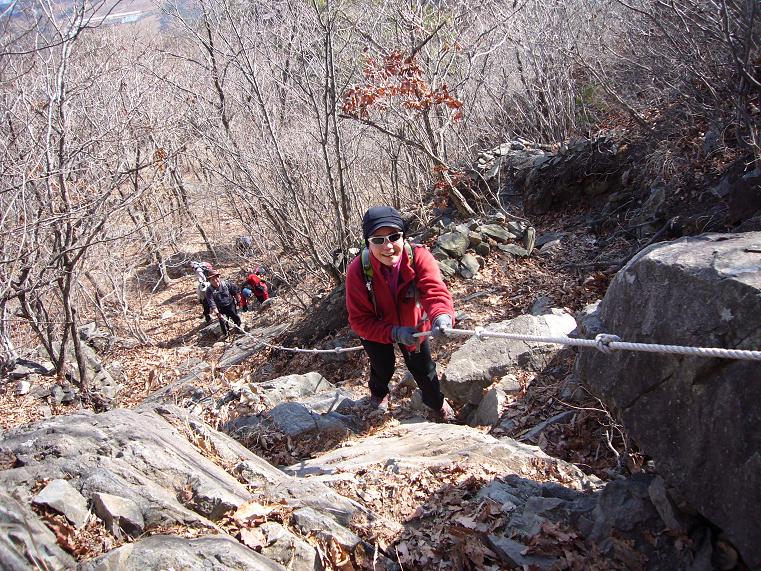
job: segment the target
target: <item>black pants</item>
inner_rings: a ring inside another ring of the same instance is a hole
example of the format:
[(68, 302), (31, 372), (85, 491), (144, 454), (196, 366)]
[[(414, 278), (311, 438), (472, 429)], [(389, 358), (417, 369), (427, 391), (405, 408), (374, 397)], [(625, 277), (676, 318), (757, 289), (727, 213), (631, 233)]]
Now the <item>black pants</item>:
[(206, 323), (208, 323), (211, 321), (210, 308), (209, 304), (205, 297), (204, 297), (202, 301), (201, 302), (203, 309), (203, 313)]
[(230, 306), (217, 306), (220, 314), (219, 321), (221, 330), (223, 334), (226, 334), (228, 330), (228, 325), (226, 318), (233, 322), (238, 326), (242, 325), (241, 324), (241, 320), (234, 305)]
[[(441, 409), (444, 397), (441, 392), (435, 364), (432, 359), (427, 339), (417, 352), (411, 352), (403, 345), (399, 345), (406, 365), (421, 391), (423, 402), (430, 408), (437, 411)], [(362, 343), (370, 361), (371, 368), (369, 386), (372, 395), (382, 398), (389, 393), (389, 383), (395, 369), (395, 360), (394, 345), (374, 342), (362, 339)]]

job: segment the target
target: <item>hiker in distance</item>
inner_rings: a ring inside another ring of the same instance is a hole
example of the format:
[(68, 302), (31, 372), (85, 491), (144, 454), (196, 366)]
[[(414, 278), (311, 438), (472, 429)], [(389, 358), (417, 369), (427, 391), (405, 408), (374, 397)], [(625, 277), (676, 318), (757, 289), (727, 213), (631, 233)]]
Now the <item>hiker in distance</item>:
[(221, 330), (223, 335), (228, 334), (228, 320), (233, 322), (236, 326), (241, 327), (241, 320), (237, 312), (237, 307), (240, 303), (240, 296), (238, 287), (233, 283), (226, 280), (221, 280), (219, 271), (213, 270), (208, 274), (209, 286), (206, 290), (206, 298), (211, 312), (218, 318)]
[(389, 404), (389, 384), (395, 368), (394, 343), (399, 346), (406, 365), (421, 391), (423, 401), (433, 412), (435, 420), (449, 422), (455, 419), (454, 412), (441, 393), (435, 364), (431, 356), (428, 338), (413, 338), (414, 333), (431, 330), (434, 337), (444, 336), (444, 330), (453, 326), (454, 312), (452, 297), (441, 277), (438, 266), (433, 256), (426, 248), (413, 246), (404, 240), (404, 223), (399, 212), (390, 206), (379, 206), (368, 209), (363, 218), (362, 225), (365, 248), (348, 266), (346, 282), (346, 303), (351, 327), (360, 337), (371, 366), (369, 383), (371, 406), (386, 412)]
[(210, 312), (210, 308), (207, 300), (206, 291), (209, 285), (208, 276), (213, 270), (213, 266), (209, 262), (191, 261), (190, 264), (193, 269), (197, 279), (196, 289), (198, 301), (202, 305), (203, 311), (203, 315), (207, 324), (211, 321)]

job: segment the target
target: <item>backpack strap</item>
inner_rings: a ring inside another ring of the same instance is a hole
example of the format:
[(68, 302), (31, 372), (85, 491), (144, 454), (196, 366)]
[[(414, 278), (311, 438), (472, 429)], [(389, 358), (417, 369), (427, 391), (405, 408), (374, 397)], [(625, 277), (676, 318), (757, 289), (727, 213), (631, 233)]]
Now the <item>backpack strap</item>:
[[(368, 294), (372, 302), (375, 314), (378, 315), (378, 309), (372, 283), (373, 277), (373, 270), (370, 258), (370, 249), (366, 246), (361, 249), (361, 260), (366, 289), (368, 290)], [(404, 243), (404, 248), (410, 261), (413, 271), (415, 270), (414, 259), (414, 249), (412, 245), (405, 240)], [(414, 293), (416, 303), (419, 303), (419, 294), (414, 280), (410, 288)]]

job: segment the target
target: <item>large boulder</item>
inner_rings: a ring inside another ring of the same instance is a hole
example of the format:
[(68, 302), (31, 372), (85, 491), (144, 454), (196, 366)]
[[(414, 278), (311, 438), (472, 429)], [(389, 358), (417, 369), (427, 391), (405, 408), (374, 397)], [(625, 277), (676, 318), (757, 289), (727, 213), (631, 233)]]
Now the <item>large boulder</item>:
[[(607, 354), (591, 350), (582, 352), (577, 364), (579, 378), (615, 410), (643, 451), (654, 458), (659, 471), (698, 511), (722, 529), (738, 549), (750, 568), (761, 568), (761, 527), (757, 522), (761, 498), (761, 373), (759, 362), (624, 351)], [(761, 232), (729, 235), (709, 234), (651, 246), (642, 251), (617, 274), (599, 308), (599, 318), (605, 330), (620, 336), (624, 341), (761, 350), (761, 330), (757, 321), (761, 311)]]
[[(558, 345), (500, 338), (488, 338), (484, 340), (473, 337), (467, 341), (452, 355), (441, 383), (442, 391), (446, 396), (456, 401), (477, 405), (483, 397), (485, 390), (505, 375), (520, 368), (536, 371), (543, 369), (562, 347)], [(514, 319), (488, 325), (487, 330), (502, 333), (550, 337), (565, 336), (576, 328), (576, 322), (572, 316), (560, 310), (554, 310), (554, 313), (539, 316), (522, 315)]]

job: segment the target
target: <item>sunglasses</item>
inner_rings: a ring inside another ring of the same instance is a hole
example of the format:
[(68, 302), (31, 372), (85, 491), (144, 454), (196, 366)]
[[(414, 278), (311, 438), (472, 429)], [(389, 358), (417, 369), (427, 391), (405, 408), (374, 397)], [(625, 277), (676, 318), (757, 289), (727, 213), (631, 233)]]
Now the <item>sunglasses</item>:
[(378, 246), (382, 246), (387, 242), (392, 243), (396, 242), (403, 236), (403, 232), (396, 232), (386, 236), (377, 236), (369, 237), (368, 240), (371, 244)]

